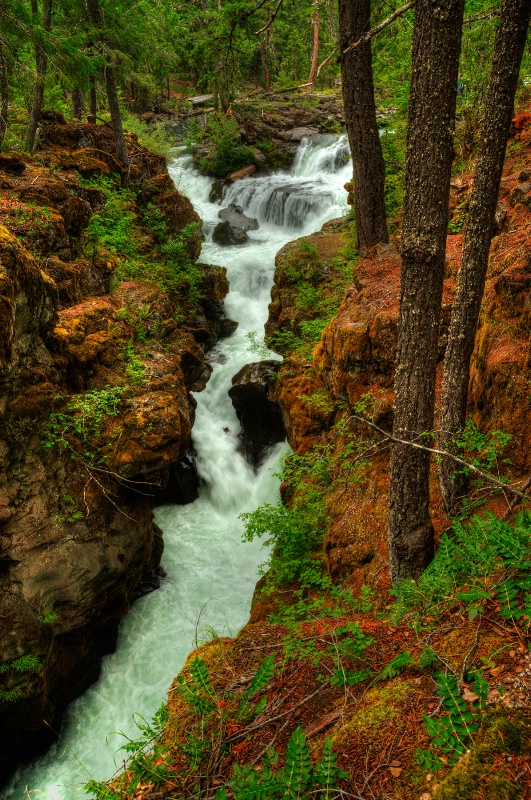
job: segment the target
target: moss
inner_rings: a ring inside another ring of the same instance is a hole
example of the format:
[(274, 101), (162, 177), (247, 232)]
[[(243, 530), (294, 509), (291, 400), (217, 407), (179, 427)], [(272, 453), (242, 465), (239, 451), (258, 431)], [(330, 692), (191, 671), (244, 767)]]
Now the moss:
[(352, 735), (358, 735), (371, 728), (378, 727), (399, 715), (402, 703), (413, 690), (410, 681), (404, 680), (390, 682), (384, 686), (378, 686), (367, 692), (361, 705), (357, 709), (351, 718), (335, 731), (332, 737), (334, 744), (345, 741)]
[(531, 727), (531, 715), (514, 713), (510, 715), (505, 712), (494, 712), (487, 715), (475, 742), (468, 754), (453, 768), (451, 772), (439, 785), (434, 795), (434, 800), (506, 800), (517, 800), (523, 796), (523, 787), (514, 781), (509, 771), (510, 767), (501, 766), (499, 756), (517, 757), (531, 751), (530, 737)]

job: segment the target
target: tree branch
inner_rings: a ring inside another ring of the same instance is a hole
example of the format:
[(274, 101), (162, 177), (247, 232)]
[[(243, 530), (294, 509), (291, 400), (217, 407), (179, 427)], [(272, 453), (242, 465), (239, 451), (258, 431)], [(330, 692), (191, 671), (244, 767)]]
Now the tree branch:
[(404, 14), (409, 10), (415, 6), (415, 0), (410, 0), (412, 1), (395, 11), (385, 20), (377, 26), (371, 29), (358, 40), (343, 50), (343, 54), (346, 54), (360, 45), (367, 42), (386, 28), (396, 19)]
[[(355, 414), (353, 414), (349, 417), (367, 425), (380, 433), (387, 439), (398, 444), (409, 446), (432, 454), (452, 459), (455, 462), (465, 467), (495, 486), (516, 496), (523, 500), (529, 501), (531, 498), (523, 492), (485, 472), (469, 462), (449, 452), (419, 444), (414, 441), (401, 439), (390, 434), (369, 420)], [(525, 482), (523, 488), (527, 488), (531, 484), (531, 480)]]
[(332, 58), (333, 56), (337, 51), (339, 46), (337, 45), (336, 45), (330, 54), (318, 67), (316, 74), (316, 78), (318, 78), (320, 74), (321, 71)]
[(271, 26), (275, 19), (283, 3), (283, 0), (278, 0), (277, 5), (270, 18), (266, 25), (253, 33), (258, 36), (263, 33)]

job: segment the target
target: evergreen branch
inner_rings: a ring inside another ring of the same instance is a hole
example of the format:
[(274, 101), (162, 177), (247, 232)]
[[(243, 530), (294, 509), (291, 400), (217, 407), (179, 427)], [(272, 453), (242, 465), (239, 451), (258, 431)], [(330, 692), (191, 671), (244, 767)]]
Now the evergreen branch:
[(381, 32), (390, 25), (393, 21), (401, 16), (415, 6), (415, 0), (410, 0), (412, 1), (392, 13), (388, 18), (378, 25), (367, 32), (362, 37), (342, 51), (343, 56), (360, 45), (366, 43)]

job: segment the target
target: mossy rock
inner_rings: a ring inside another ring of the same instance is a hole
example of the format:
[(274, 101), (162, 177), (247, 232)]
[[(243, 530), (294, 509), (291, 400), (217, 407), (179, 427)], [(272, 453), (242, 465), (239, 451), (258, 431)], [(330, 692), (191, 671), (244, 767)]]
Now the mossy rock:
[[(488, 714), (469, 753), (461, 759), (451, 772), (439, 785), (433, 796), (435, 800), (517, 800), (523, 797), (524, 787), (514, 779), (514, 773), (521, 771), (513, 766), (513, 759), (531, 753), (531, 714), (516, 712), (494, 712)], [(508, 766), (500, 764), (504, 756)]]

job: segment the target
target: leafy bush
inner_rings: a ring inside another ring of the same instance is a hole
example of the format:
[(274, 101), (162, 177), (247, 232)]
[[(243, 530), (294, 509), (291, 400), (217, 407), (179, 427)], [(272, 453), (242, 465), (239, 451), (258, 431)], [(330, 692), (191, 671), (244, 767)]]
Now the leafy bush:
[(163, 125), (150, 126), (136, 115), (126, 111), (123, 111), (123, 123), (126, 130), (135, 134), (138, 138), (139, 143), (146, 148), (152, 153), (167, 158), (171, 155), (171, 151), (174, 146), (174, 138), (165, 129)]
[(137, 253), (138, 245), (134, 235), (134, 228), (137, 218), (133, 205), (133, 195), (127, 191), (111, 192), (103, 207), (92, 216), (86, 230), (89, 244), (93, 250), (93, 255), (103, 248), (116, 255), (133, 256)]
[(222, 178), (234, 171), (254, 162), (254, 155), (251, 148), (240, 144), (238, 124), (234, 119), (215, 114), (210, 116), (207, 135), (213, 143), (213, 148), (206, 157), (201, 158), (198, 165), (201, 172), (215, 177)]

